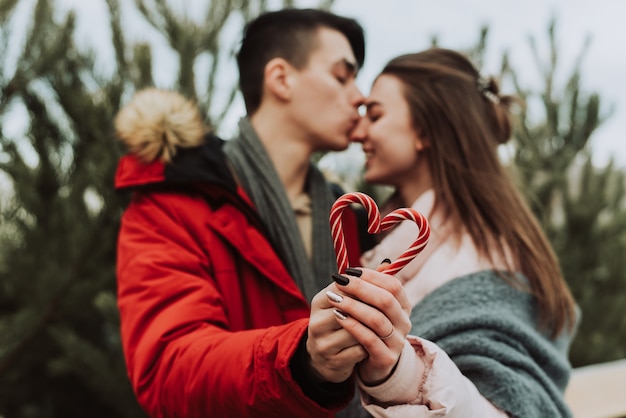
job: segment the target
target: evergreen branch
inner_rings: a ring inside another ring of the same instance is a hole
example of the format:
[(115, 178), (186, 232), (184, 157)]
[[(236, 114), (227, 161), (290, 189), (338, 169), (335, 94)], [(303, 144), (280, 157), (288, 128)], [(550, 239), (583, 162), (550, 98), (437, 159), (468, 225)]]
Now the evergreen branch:
[(212, 105), (215, 91), (215, 85), (219, 66), (220, 60), (220, 56), (217, 52), (211, 55), (211, 64), (209, 68), (208, 74), (207, 91), (207, 108), (208, 110), (212, 109)]
[(57, 125), (50, 116), (43, 102), (38, 96), (27, 89), (22, 94), (24, 104), (30, 115), (31, 119), (38, 122), (31, 125), (31, 130), (29, 134), (30, 140), (39, 160), (38, 168), (34, 171), (33, 185), (38, 197), (36, 200), (28, 199), (22, 194), (22, 202), (26, 210), (35, 215), (39, 223), (39, 227), (44, 227), (48, 219), (47, 212), (56, 198), (61, 185), (59, 180), (62, 173), (56, 169), (57, 165), (53, 161), (53, 156), (57, 151), (54, 146), (50, 146), (51, 138), (53, 142), (62, 136)]
[(63, 359), (58, 359), (51, 364), (51, 368), (62, 373), (70, 372), (78, 375), (85, 384), (101, 399), (106, 400), (114, 399), (118, 401), (113, 404), (119, 417), (125, 416), (128, 412), (126, 408), (133, 402), (134, 398), (129, 382), (122, 386), (118, 385), (120, 381), (126, 380), (124, 374), (125, 367), (123, 363), (119, 364), (112, 364), (117, 367), (110, 367), (111, 359), (90, 342), (82, 338), (68, 326), (54, 326), (50, 328), (49, 333), (57, 344), (63, 351), (65, 355)]
[(106, 0), (109, 11), (109, 21), (112, 37), (112, 43), (114, 48), (116, 61), (118, 72), (123, 79), (128, 71), (128, 63), (126, 58), (125, 41), (124, 31), (122, 30), (121, 15), (119, 0)]
[(165, 25), (160, 16), (151, 10), (146, 4), (146, 0), (135, 0), (135, 5), (139, 11), (150, 25), (155, 29), (161, 33), (164, 33), (166, 30)]
[[(267, 0), (261, 0), (257, 2), (252, 1), (248, 0), (240, 0), (239, 10), (243, 17), (244, 22), (248, 22), (251, 18), (256, 16), (262, 12), (260, 11), (266, 10), (267, 6)], [(257, 9), (253, 9), (252, 3), (257, 3), (258, 7)]]
[(30, 169), (26, 164), (22, 156), (14, 142), (2, 137), (2, 151), (10, 157), (7, 163), (0, 163), (0, 170), (9, 176), (12, 180), (14, 184), (20, 184), (24, 176), (24, 173), (29, 173)]
[(555, 32), (556, 24), (556, 19), (552, 18), (549, 25), (548, 32), (549, 49), (550, 53), (549, 62), (549, 66), (550, 70), (548, 74), (553, 75), (557, 65), (558, 49), (556, 38), (556, 30)]
[(47, 328), (59, 312), (66, 298), (67, 294), (74, 285), (82, 278), (84, 273), (87, 269), (87, 264), (90, 259), (90, 254), (93, 254), (101, 244), (101, 235), (97, 232), (107, 230), (113, 227), (112, 222), (114, 218), (112, 215), (112, 209), (108, 209), (107, 216), (100, 216), (98, 221), (94, 224), (92, 229), (93, 233), (86, 234), (88, 241), (79, 247), (80, 251), (75, 258), (76, 263), (70, 270), (65, 278), (60, 278), (60, 283), (55, 291), (51, 291), (51, 296), (44, 306), (37, 306), (34, 311), (39, 315), (31, 321), (33, 321), (30, 331), (26, 333), (20, 341), (7, 353), (0, 360), (0, 376), (5, 374), (10, 368), (18, 363), (18, 358), (37, 340), (38, 336), (45, 332)]
[(233, 103), (239, 90), (237, 86), (233, 86), (230, 90), (227, 100), (222, 110), (214, 120), (214, 124), (211, 126), (220, 126), (225, 118)]
[(334, 0), (322, 0), (319, 5), (318, 8), (329, 11), (332, 7), (334, 3)]
[[(47, 16), (50, 20), (40, 24), (43, 26), (47, 26), (46, 30), (36, 26), (31, 31), (38, 32), (46, 32), (46, 38), (36, 37), (33, 38), (33, 43), (24, 49), (30, 51), (28, 56), (24, 57), (20, 60), (26, 68), (21, 69), (27, 79), (33, 80), (45, 76), (49, 70), (67, 54), (69, 45), (73, 45), (72, 37), (74, 32), (75, 24), (75, 16), (73, 12), (69, 12), (66, 16), (65, 22), (59, 26), (54, 26), (51, 15)], [(45, 0), (40, 0), (40, 2), (45, 2)]]
[(2, 88), (0, 92), (0, 114), (5, 111), (9, 104), (19, 93), (23, 89), (25, 85), (25, 81), (21, 73), (16, 73)]
[(142, 43), (142, 44), (135, 45), (133, 55), (134, 71), (133, 82), (137, 90), (150, 86), (154, 86), (152, 71), (152, 61), (151, 48), (149, 44)]
[(20, 0), (2, 0), (4, 1), (0, 1), (0, 25), (4, 25), (5, 22), (8, 21), (15, 7), (19, 1)]
[(176, 19), (176, 14), (168, 4), (166, 0), (152, 0), (156, 7), (156, 9), (163, 20), (164, 24), (163, 28), (165, 33), (179, 33), (181, 30), (181, 26)]
[(23, 50), (21, 55), (18, 61), (18, 65), (22, 65), (33, 62), (45, 49), (40, 48), (44, 40), (44, 34), (46, 34), (50, 28), (50, 24), (52, 15), (52, 11), (48, 0), (38, 0), (34, 12), (32, 22), (29, 29), (25, 44), (26, 46)]
[(194, 64), (197, 56), (196, 43), (192, 40), (193, 34), (189, 33), (180, 33), (181, 38), (175, 48), (179, 56), (179, 66), (178, 87), (180, 92), (188, 98), (195, 101), (197, 96), (196, 87)]
[(210, 6), (206, 14), (205, 21), (206, 23), (203, 27), (199, 36), (201, 49), (209, 52), (213, 56), (217, 55), (219, 47), (219, 36), (229, 16), (233, 10), (233, 0), (224, 0), (222, 1), (211, 1)]

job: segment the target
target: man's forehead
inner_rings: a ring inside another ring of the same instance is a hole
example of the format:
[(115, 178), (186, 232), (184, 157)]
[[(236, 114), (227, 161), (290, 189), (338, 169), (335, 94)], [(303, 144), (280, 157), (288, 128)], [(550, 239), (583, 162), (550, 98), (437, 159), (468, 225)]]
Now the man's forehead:
[(341, 65), (358, 70), (358, 65), (351, 46), (345, 35), (337, 30), (323, 27), (317, 30), (316, 37), (316, 46), (311, 52), (311, 56), (318, 55), (322, 55), (333, 65)]

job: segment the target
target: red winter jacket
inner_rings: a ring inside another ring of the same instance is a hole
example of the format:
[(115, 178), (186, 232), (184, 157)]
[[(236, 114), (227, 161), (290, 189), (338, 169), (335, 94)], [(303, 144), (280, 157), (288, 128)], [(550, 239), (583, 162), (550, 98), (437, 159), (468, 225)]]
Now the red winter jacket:
[[(290, 361), (307, 328), (309, 305), (266, 237), (257, 214), (248, 197), (235, 183), (224, 162), (220, 140), (209, 136), (204, 146), (180, 151), (173, 162), (167, 165), (157, 162), (145, 165), (131, 156), (122, 157), (116, 175), (116, 188), (133, 190), (132, 201), (123, 215), (119, 237), (117, 271), (122, 340), (129, 376), (140, 404), (153, 417), (330, 417), (339, 409), (325, 409), (306, 396), (291, 376)], [(351, 265), (358, 265), (358, 243), (350, 240)], [(345, 226), (356, 232), (353, 213), (346, 210)], [(346, 233), (347, 238), (356, 237), (358, 233)]]

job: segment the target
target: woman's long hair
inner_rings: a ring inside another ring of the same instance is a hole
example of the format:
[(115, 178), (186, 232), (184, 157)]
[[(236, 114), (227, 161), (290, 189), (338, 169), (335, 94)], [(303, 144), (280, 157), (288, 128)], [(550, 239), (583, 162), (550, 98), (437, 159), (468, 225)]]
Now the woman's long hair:
[[(418, 53), (405, 55), (395, 58), (386, 65), (381, 74), (393, 76), (400, 80), (411, 112), (413, 125), (420, 136), (428, 139), (430, 145), (425, 151), (431, 168), (436, 196), (435, 205), (445, 210), (445, 215), (456, 229), (466, 228), (479, 251), (493, 261), (495, 256), (511, 261), (510, 272), (521, 271), (529, 280), (530, 290), (537, 300), (539, 309), (539, 324), (554, 336), (575, 323), (575, 304), (569, 289), (563, 278), (556, 256), (536, 219), (497, 154), (497, 146), (507, 142), (513, 133), (509, 110), (517, 98), (499, 95), (498, 83), (492, 78), (483, 79), (469, 60), (461, 54), (450, 50), (434, 48)], [(513, 274), (506, 274), (503, 278), (514, 281)]]

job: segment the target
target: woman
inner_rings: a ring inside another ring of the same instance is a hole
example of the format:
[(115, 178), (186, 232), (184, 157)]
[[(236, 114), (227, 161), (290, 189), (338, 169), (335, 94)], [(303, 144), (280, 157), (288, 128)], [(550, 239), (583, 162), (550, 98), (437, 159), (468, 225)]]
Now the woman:
[[(366, 156), (365, 181), (393, 186), (395, 191), (384, 208), (412, 207), (428, 216), (431, 226), (431, 238), (426, 250), (395, 276), (403, 283), (411, 308), (412, 329), (402, 350), (397, 350), (397, 336), (393, 346), (358, 366), (363, 403), (374, 416), (525, 417), (551, 417), (572, 416), (561, 397), (570, 376), (567, 352), (576, 322), (576, 307), (551, 247), (526, 203), (498, 158), (497, 147), (511, 137), (509, 110), (515, 98), (501, 95), (494, 79), (483, 79), (467, 58), (453, 51), (436, 48), (392, 59), (375, 80), (367, 104), (367, 113), (353, 134), (353, 140), (361, 143)], [(405, 221), (384, 237), (378, 246), (363, 256), (363, 265), (372, 268), (382, 259), (398, 257), (415, 236), (415, 225)], [(338, 321), (368, 350), (365, 331), (353, 325), (355, 317)], [(396, 361), (386, 362), (384, 371), (374, 358), (393, 355)], [(344, 293), (341, 303), (330, 302), (346, 314)], [(376, 376), (385, 378), (369, 379), (376, 364)]]

